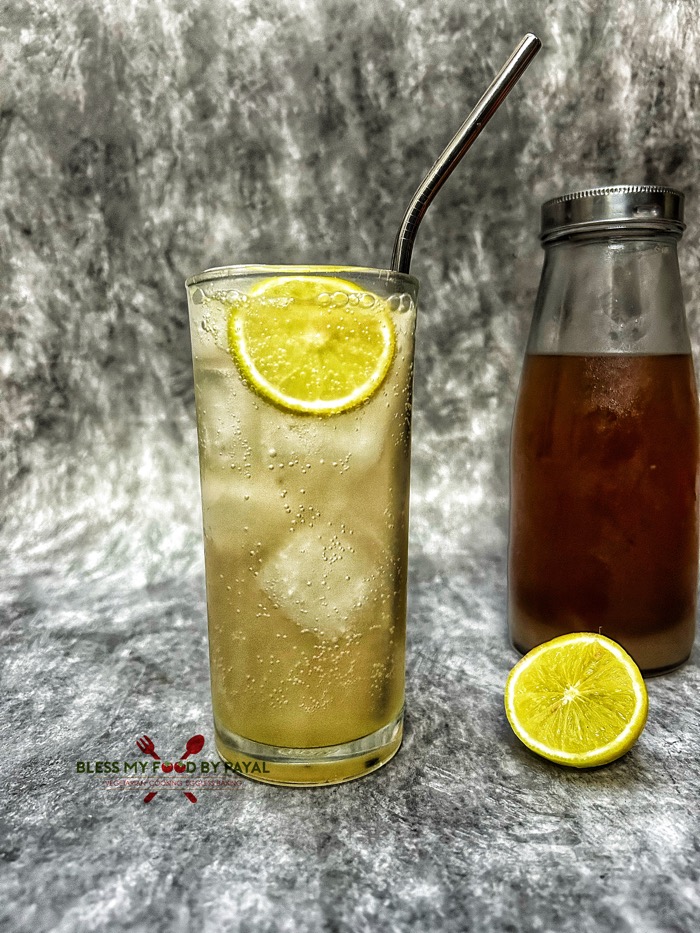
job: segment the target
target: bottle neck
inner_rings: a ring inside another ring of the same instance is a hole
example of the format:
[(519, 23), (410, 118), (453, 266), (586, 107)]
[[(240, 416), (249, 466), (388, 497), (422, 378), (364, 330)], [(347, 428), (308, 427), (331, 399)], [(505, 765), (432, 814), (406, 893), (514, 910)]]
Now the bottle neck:
[(528, 343), (528, 353), (596, 354), (605, 353), (666, 354), (690, 352), (676, 248), (677, 238), (671, 235), (653, 234), (647, 235), (612, 233), (608, 235), (582, 236), (553, 242), (545, 247), (545, 260)]

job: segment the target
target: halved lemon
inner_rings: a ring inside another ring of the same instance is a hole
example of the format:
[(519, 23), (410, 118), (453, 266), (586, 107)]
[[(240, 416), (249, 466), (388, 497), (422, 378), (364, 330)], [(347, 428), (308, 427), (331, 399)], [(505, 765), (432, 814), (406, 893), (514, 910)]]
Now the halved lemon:
[(575, 633), (556, 638), (537, 647), (524, 656), (510, 672), (505, 689), (505, 706), (507, 717), (517, 737), (532, 751), (554, 762), (579, 768), (593, 767), (609, 763), (628, 751), (641, 734), (647, 719), (648, 701), (645, 683), (635, 662), (619, 644), (604, 636), (592, 633)]
[(232, 304), (228, 321), (228, 339), (230, 351), (242, 374), (260, 396), (286, 410), (305, 414), (330, 415), (349, 410), (371, 398), (385, 380), (396, 350), (394, 327), (384, 300), (348, 281), (333, 277), (289, 275), (270, 278), (260, 283), (242, 300)]

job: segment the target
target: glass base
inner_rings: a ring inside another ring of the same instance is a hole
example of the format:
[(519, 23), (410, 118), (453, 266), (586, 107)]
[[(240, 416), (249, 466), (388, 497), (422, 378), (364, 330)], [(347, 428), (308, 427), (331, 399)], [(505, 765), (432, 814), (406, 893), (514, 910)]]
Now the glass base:
[(314, 786), (335, 784), (350, 781), (376, 770), (389, 761), (399, 749), (403, 735), (403, 710), (392, 723), (369, 735), (341, 745), (310, 748), (287, 748), (258, 743), (227, 731), (216, 724), (216, 745), (219, 756), (237, 773), (263, 783), (291, 786)]

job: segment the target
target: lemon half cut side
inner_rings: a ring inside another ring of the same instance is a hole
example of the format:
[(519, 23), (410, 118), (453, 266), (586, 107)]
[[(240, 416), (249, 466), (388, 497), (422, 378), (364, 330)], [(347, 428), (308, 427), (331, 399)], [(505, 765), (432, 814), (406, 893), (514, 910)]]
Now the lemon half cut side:
[(635, 662), (619, 644), (604, 636), (593, 633), (576, 633), (558, 637), (537, 647), (524, 656), (509, 673), (505, 690), (506, 715), (517, 737), (532, 751), (559, 764), (580, 768), (594, 767), (614, 761), (629, 750), (641, 734), (647, 719), (648, 699), (644, 680)]
[(372, 397), (384, 381), (394, 357), (396, 340), (393, 324), (385, 300), (350, 282), (333, 276), (276, 276), (262, 281), (242, 300), (231, 304), (228, 321), (229, 349), (242, 375), (259, 396), (285, 410), (301, 414), (332, 415), (355, 408)]

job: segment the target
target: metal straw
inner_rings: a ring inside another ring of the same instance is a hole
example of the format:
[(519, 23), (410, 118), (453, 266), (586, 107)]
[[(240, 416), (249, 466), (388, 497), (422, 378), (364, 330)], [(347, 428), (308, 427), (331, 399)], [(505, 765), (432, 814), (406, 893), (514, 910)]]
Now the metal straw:
[(534, 34), (528, 33), (523, 38), (496, 76), (459, 130), (436, 161), (416, 191), (406, 211), (395, 241), (391, 265), (392, 270), (404, 273), (409, 273), (412, 251), (418, 227), (432, 200), (524, 72), (541, 47), (541, 42)]

